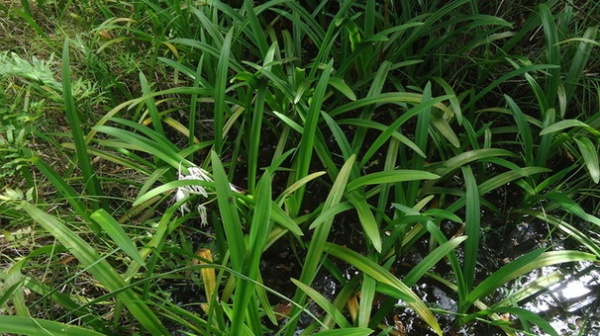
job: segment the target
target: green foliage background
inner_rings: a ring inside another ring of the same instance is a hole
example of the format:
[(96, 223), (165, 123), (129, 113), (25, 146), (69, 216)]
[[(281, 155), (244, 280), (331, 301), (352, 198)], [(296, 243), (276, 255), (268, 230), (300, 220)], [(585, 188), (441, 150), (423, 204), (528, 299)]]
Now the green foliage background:
[[(501, 333), (509, 335), (544, 333), (558, 335), (547, 319), (523, 308), (522, 304), (566, 277), (557, 272), (519, 286), (516, 281), (533, 271), (558, 264), (599, 262), (600, 254), (598, 206), (600, 115), (598, 32), (600, 3), (549, 1), (533, 5), (523, 1), (297, 1), (237, 2), (174, 0), (150, 1), (24, 1), (0, 4), (4, 36), (0, 58), (0, 188), (0, 222), (2, 226), (0, 284), (0, 332), (25, 334), (280, 335), (358, 335), (412, 333)], [(529, 250), (514, 252), (496, 240), (507, 240), (523, 224), (534, 226), (540, 236)], [(457, 301), (452, 311), (426, 299), (418, 289), (433, 282)], [(408, 311), (424, 325), (406, 327), (394, 317)], [(332, 279), (337, 290), (326, 295), (317, 283), (324, 278)], [(290, 270), (279, 274), (271, 269), (282, 267), (273, 254), (284, 254)], [(578, 333), (599, 327), (587, 316)], [(207, 211), (208, 227), (201, 225), (202, 211)], [(191, 176), (201, 167), (206, 177)], [(486, 260), (505, 260), (491, 266)]]

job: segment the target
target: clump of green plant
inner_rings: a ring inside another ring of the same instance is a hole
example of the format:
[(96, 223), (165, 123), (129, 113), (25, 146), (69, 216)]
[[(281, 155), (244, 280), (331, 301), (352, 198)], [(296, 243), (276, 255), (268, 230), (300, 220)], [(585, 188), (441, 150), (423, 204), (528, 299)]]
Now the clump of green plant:
[[(24, 213), (56, 239), (34, 253), (56, 260), (55, 249), (69, 252), (81, 267), (60, 284), (46, 285), (34, 275), (19, 275), (28, 268), (29, 257), (0, 271), (4, 295), (0, 304), (12, 302), (17, 316), (0, 316), (0, 331), (35, 333), (39, 326), (58, 334), (65, 328), (92, 335), (135, 331), (159, 335), (174, 333), (246, 335), (312, 333), (348, 335), (390, 334), (397, 327), (383, 323), (400, 310), (412, 310), (436, 334), (485, 323), (511, 335), (534, 332), (532, 324), (550, 334), (557, 334), (546, 320), (517, 306), (527, 293), (550, 282), (535, 282), (499, 300), (495, 292), (524, 274), (549, 265), (600, 259), (600, 246), (565, 219), (572, 215), (599, 225), (600, 220), (573, 200), (578, 188), (598, 182), (596, 117), (583, 113), (565, 121), (564, 99), (574, 102), (583, 67), (573, 64), (561, 83), (563, 67), (552, 4), (539, 6), (522, 30), (513, 31), (513, 24), (495, 16), (480, 14), (479, 1), (462, 1), (397, 4), (367, 0), (360, 2), (269, 1), (257, 5), (247, 0), (236, 5), (219, 2), (170, 1), (123, 4), (126, 8), (104, 8), (103, 12), (124, 15), (104, 22), (97, 30), (110, 37), (99, 53), (123, 41), (145, 47), (149, 63), (170, 69), (171, 81), (165, 89), (146, 71), (139, 72), (140, 96), (118, 104), (93, 123), (78, 111), (76, 85), (72, 83), (68, 40), (63, 44), (61, 80), (55, 90), (63, 104), (70, 131), (58, 146), (80, 170), (58, 170), (34, 151), (29, 160), (65, 201), (72, 214), (49, 213), (43, 201), (8, 190), (0, 206)], [(520, 206), (511, 213), (539, 219), (563, 231), (589, 251), (553, 250), (551, 244), (529, 251), (494, 270), (482, 270), (477, 263), (486, 256), (486, 231), (499, 229), (488, 224), (482, 213), (502, 214), (489, 197), (509, 185), (517, 185)], [(270, 249), (286, 245), (299, 269), (279, 288), (269, 287), (265, 277)], [(536, 24), (543, 26), (547, 59), (530, 61), (508, 56)], [(23, 287), (66, 310), (64, 315), (43, 319), (29, 319)], [(428, 278), (457, 298), (455, 310), (445, 311), (418, 295), (417, 287)], [(507, 80), (526, 81), (537, 99), (533, 111), (526, 101), (507, 95), (497, 98)], [(577, 168), (555, 171), (549, 164), (563, 148), (586, 170), (573, 184), (567, 175)], [(55, 290), (62, 286), (73, 286), (83, 277), (101, 291), (84, 297)], [(586, 30), (573, 55), (585, 64), (596, 31)], [(119, 200), (106, 192), (105, 185), (134, 189), (136, 198)], [(107, 166), (136, 172), (138, 178), (109, 178), (102, 169)], [(336, 291), (327, 295), (318, 291), (318, 278), (324, 274), (336, 281)], [(174, 303), (181, 286), (194, 289), (191, 303)], [(361, 236), (358, 244), (337, 233), (348, 224)], [(407, 270), (399, 272), (411, 252), (422, 257)], [(475, 77), (455, 75), (457, 70), (477, 68)], [(194, 202), (202, 205), (202, 213), (182, 211)], [(451, 316), (454, 325), (440, 325), (440, 314)], [(447, 233), (442, 224), (451, 222), (461, 229)], [(203, 190), (195, 194), (180, 195), (181, 190)], [(507, 312), (514, 317), (508, 322), (499, 317)], [(193, 239), (190, 232), (209, 238)], [(506, 74), (498, 69), (510, 65)], [(82, 327), (70, 326), (77, 319)]]

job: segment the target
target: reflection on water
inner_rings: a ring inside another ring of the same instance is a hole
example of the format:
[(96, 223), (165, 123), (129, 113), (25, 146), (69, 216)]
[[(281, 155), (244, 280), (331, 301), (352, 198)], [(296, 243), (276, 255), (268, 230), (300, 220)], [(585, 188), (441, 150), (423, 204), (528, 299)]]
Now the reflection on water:
[(590, 262), (581, 262), (560, 267), (545, 267), (541, 273), (548, 274), (556, 272), (562, 274), (563, 280), (551, 286), (547, 290), (524, 303), (523, 307), (546, 318), (560, 335), (600, 335), (600, 267)]

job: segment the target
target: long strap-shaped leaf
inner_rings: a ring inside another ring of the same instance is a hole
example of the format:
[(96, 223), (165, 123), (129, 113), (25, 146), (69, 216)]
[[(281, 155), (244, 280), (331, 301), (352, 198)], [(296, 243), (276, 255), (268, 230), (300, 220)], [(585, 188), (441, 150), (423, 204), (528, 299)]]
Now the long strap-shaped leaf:
[(219, 58), (219, 62), (217, 68), (217, 75), (215, 87), (215, 101), (214, 112), (215, 134), (215, 148), (219, 155), (223, 145), (223, 129), (227, 108), (225, 101), (225, 95), (227, 80), (227, 74), (229, 66), (230, 51), (233, 33), (233, 29), (227, 33)]
[[(252, 280), (259, 280), (260, 274), (260, 259), (266, 243), (267, 236), (269, 233), (272, 225), (270, 221), (272, 200), (271, 199), (271, 179), (270, 175), (267, 171), (261, 179), (257, 187), (255, 207), (251, 224), (248, 242), (248, 248), (244, 260), (242, 272)], [(231, 331), (232, 335), (238, 335), (241, 331), (243, 317), (249, 312), (248, 305), (255, 307), (257, 304), (257, 300), (254, 283), (238, 278), (234, 300), (233, 313), (234, 319)], [(250, 326), (256, 335), (261, 332), (261, 325), (259, 320), (250, 319)]]
[(78, 114), (74, 101), (71, 89), (70, 72), (70, 66), (68, 40), (66, 38), (63, 46), (62, 73), (62, 88), (66, 114), (73, 141), (75, 145), (77, 159), (85, 181), (86, 188), (88, 192), (89, 196), (93, 197), (92, 207), (96, 209), (100, 208), (103, 202), (103, 193), (97, 175), (93, 169), (90, 162), (85, 141)]
[(49, 232), (74, 255), (88, 272), (109, 291), (113, 292), (117, 292), (116, 297), (124, 303), (127, 308), (131, 313), (148, 332), (153, 335), (170, 335), (169, 331), (165, 328), (154, 313), (138, 295), (131, 289), (124, 289), (127, 285), (123, 279), (113, 267), (93, 249), (94, 248), (69, 229), (62, 221), (31, 204), (23, 201), (19, 206), (24, 210), (38, 223)]
[(28, 335), (43, 335), (66, 336), (102, 336), (104, 334), (80, 327), (66, 324), (58, 322), (41, 319), (18, 316), (0, 316), (0, 332), (5, 333)]
[[(299, 179), (305, 177), (308, 173), (312, 160), (318, 123), (322, 105), (324, 100), (325, 93), (328, 86), (330, 75), (333, 70), (333, 59), (325, 67), (316, 87), (312, 102), (307, 115), (303, 130), (303, 136), (299, 146), (298, 161), (294, 178)], [(297, 199), (302, 201), (304, 193), (304, 187), (301, 187), (297, 192)]]
[(582, 261), (590, 261), (594, 262), (598, 260), (595, 255), (585, 252), (570, 250), (543, 252), (543, 249), (536, 249), (515, 260), (499, 269), (479, 284), (473, 291), (468, 294), (466, 300), (469, 304), (489, 294), (495, 290), (501, 287), (509, 281), (514, 279), (535, 269), (562, 263)]
[(344, 247), (331, 243), (325, 243), (325, 252), (326, 252), (350, 264), (376, 280), (397, 290), (397, 294), (403, 298), (407, 303), (438, 335), (442, 335), (442, 331), (435, 317), (431, 311), (419, 297), (405, 284), (399, 279), (388, 271), (373, 261), (358, 253)]
[[(327, 213), (328, 210), (340, 203), (346, 188), (347, 182), (356, 159), (356, 155), (352, 155), (348, 161), (344, 164), (339, 173), (323, 206), (321, 214), (316, 220), (324, 214), (327, 216), (327, 219), (322, 221), (316, 228), (309, 246), (305, 261), (299, 281), (304, 284), (310, 286), (317, 274), (323, 253), (323, 249), (330, 232), (334, 217)], [(304, 290), (297, 290), (293, 301), (302, 306), (307, 296)], [(293, 335), (297, 319), (288, 323), (288, 330), (286, 335)], [(292, 312), (291, 316), (295, 316), (298, 311)]]

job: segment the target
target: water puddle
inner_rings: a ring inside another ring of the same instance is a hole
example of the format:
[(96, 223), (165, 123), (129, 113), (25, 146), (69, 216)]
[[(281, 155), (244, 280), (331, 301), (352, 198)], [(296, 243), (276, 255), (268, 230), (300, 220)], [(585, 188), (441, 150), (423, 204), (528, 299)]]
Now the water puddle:
[[(482, 301), (491, 306), (534, 282), (539, 284), (538, 288), (518, 297), (518, 302), (512, 302), (513, 306), (522, 308), (537, 314), (550, 323), (560, 336), (600, 335), (600, 264), (591, 262), (576, 262), (537, 269), (516, 279)], [(548, 227), (541, 223), (521, 223), (504, 232), (492, 230), (486, 233), (481, 245), (476, 281), (480, 281), (507, 263), (536, 248), (549, 247), (553, 250), (559, 249), (577, 249), (564, 237), (548, 238)], [(501, 329), (487, 322), (473, 321), (462, 327), (457, 327), (453, 312), (457, 311), (457, 298), (455, 293), (433, 280), (425, 277), (413, 289), (434, 311), (447, 313), (436, 314), (445, 335), (456, 336), (487, 335), (506, 335)], [(288, 297), (292, 297), (296, 288), (290, 285), (289, 278), (299, 278), (302, 256), (295, 255), (303, 249), (292, 249), (293, 240), (282, 239), (265, 252), (261, 265), (261, 270), (266, 286)], [(396, 307), (380, 321), (380, 328), (388, 327), (388, 334), (400, 336), (417, 335), (435, 335), (423, 321), (410, 309), (398, 303)], [(337, 222), (331, 236), (335, 242), (359, 250), (365, 244), (359, 228), (344, 222), (344, 216), (340, 216), (341, 224)], [(422, 239), (393, 267), (392, 272), (400, 277), (429, 253), (428, 239)], [(322, 271), (311, 286), (332, 301), (342, 287), (340, 283), (326, 271)], [(185, 287), (175, 291), (176, 298), (203, 297), (202, 286)], [(443, 260), (434, 267), (434, 272), (447, 279), (453, 279), (452, 271)], [(291, 310), (291, 306), (280, 298), (271, 297), (271, 303), (284, 315)], [(342, 264), (336, 264), (346, 280), (360, 275), (354, 269)], [(310, 316), (303, 316), (298, 326), (298, 333), (315, 321)], [(516, 316), (505, 315), (506, 320), (512, 322), (515, 329), (526, 329)], [(320, 317), (324, 314), (316, 304), (309, 304), (308, 308), (314, 316)], [(391, 299), (383, 297), (375, 300), (374, 314), (382, 302)], [(536, 335), (545, 335), (537, 326), (531, 326), (531, 332)], [(442, 229), (450, 236), (456, 227), (445, 227), (443, 222)], [(276, 334), (278, 327), (269, 324), (269, 328)], [(280, 326), (285, 325), (285, 318), (278, 321)], [(461, 259), (461, 250), (457, 249), (457, 254)], [(181, 301), (183, 307), (190, 303)]]
[[(518, 302), (512, 302), (513, 306), (522, 308), (537, 314), (550, 324), (560, 336), (600, 335), (600, 264), (591, 262), (576, 262), (541, 268), (524, 275), (499, 289), (495, 294), (487, 298), (486, 303), (493, 304), (535, 282), (538, 288), (518, 297)], [(547, 227), (539, 223), (521, 223), (501, 239), (494, 239), (482, 244), (478, 263), (477, 278), (481, 280), (494, 271), (523, 254), (537, 248), (552, 246), (551, 250), (566, 249), (569, 242), (560, 237), (549, 239), (547, 235)], [(438, 309), (449, 312), (457, 311), (457, 295), (434, 281), (424, 280), (413, 290), (433, 309)], [(394, 335), (434, 335), (427, 326), (416, 322), (420, 319), (412, 310), (399, 306), (392, 317), (388, 317), (386, 324), (394, 329)], [(475, 322), (460, 328), (453, 328), (455, 320), (451, 314), (437, 315), (446, 335), (460, 336), (481, 335), (506, 335), (501, 329), (482, 322)], [(416, 250), (409, 252), (403, 261), (409, 265), (418, 263), (428, 252), (426, 244), (415, 244)], [(446, 278), (453, 278), (450, 270), (443, 262), (435, 266), (435, 272)], [(512, 322), (515, 328), (525, 329), (516, 316), (502, 316)], [(546, 335), (539, 327), (532, 326), (531, 331), (536, 335)], [(577, 245), (567, 247), (571, 249), (577, 249)], [(461, 258), (461, 251), (457, 249), (457, 255)]]
[[(546, 267), (537, 272), (540, 276), (558, 274), (564, 279), (551, 286), (526, 302), (522, 303), (522, 307), (535, 313), (547, 319), (556, 331), (561, 335), (571, 336), (580, 335), (600, 335), (600, 266), (590, 262), (580, 262), (560, 267)], [(533, 278), (537, 274), (532, 274), (528, 277)]]

